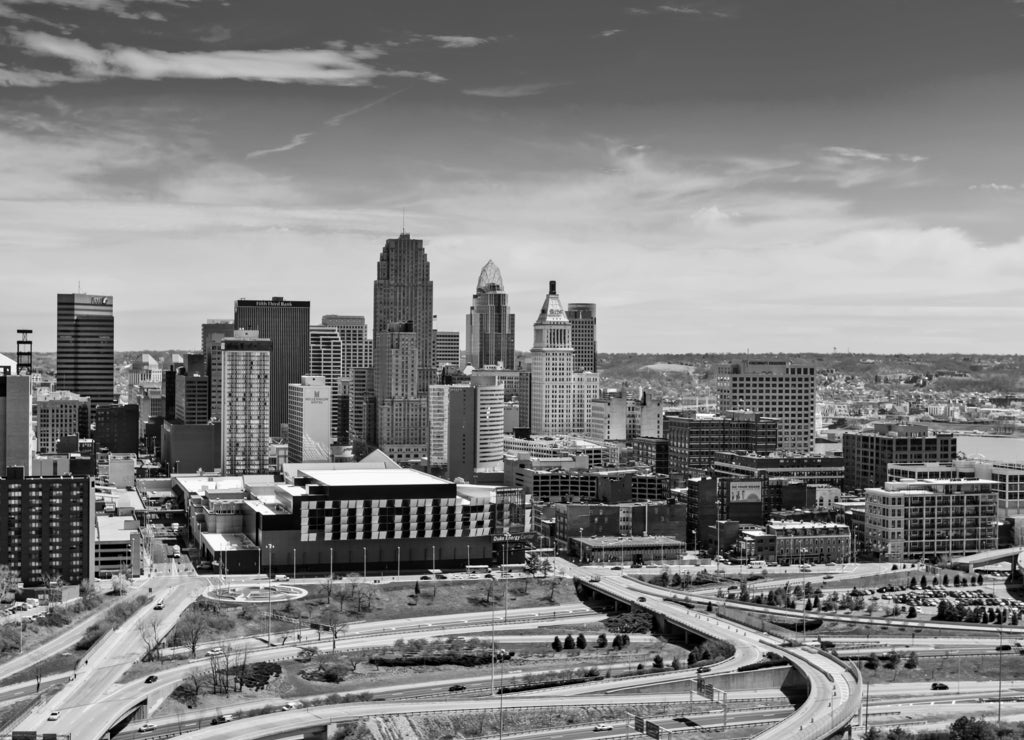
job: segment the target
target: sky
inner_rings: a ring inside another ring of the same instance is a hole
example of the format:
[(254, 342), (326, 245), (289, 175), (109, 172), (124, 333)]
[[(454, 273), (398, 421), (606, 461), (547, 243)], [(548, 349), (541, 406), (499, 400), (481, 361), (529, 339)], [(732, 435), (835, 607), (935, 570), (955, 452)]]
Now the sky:
[(434, 283), (436, 328), (462, 332), (479, 271), (490, 258), (500, 267), (518, 325), (517, 349), (526, 350), (549, 280), (557, 280), (562, 301), (597, 303), (599, 352), (927, 352), (1018, 353), (1024, 308), (1024, 4), (1021, 0), (690, 0), (619, 2), (597, 0), (0, 0), (0, 347), (14, 348), (18, 328), (32, 328), (38, 351), (55, 349), (56, 293), (78, 291), (114, 295), (117, 350), (198, 348), (203, 320), (231, 317), (235, 298), (311, 300), (313, 314), (370, 314), (376, 262), (385, 241), (404, 230), (425, 241)]

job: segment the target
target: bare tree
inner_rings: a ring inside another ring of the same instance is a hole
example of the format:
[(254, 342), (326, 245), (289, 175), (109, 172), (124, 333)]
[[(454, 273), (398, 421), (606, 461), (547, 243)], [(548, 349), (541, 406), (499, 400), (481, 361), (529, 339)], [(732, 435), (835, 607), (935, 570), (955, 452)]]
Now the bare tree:
[(486, 580), (482, 587), (484, 603), (488, 605), (493, 601), (495, 586), (494, 580), (487, 579)]
[(192, 609), (185, 613), (179, 621), (175, 629), (180, 641), (189, 647), (193, 658), (195, 657), (198, 643), (209, 628), (210, 624), (208, 614)]
[(328, 608), (321, 616), (323, 623), (332, 634), (332, 651), (336, 651), (336, 642), (339, 634), (344, 634), (348, 627), (344, 614), (339, 608)]
[(200, 696), (204, 687), (208, 683), (205, 676), (200, 670), (192, 670), (186, 677), (184, 684), (187, 699), (190, 699), (189, 704), (194, 703)]
[(241, 650), (235, 653), (234, 670), (234, 684), (236, 692), (240, 692), (244, 686), (245, 675), (247, 670), (248, 654), (248, 647), (243, 647)]
[(326, 594), (326, 598), (329, 604), (329, 602), (333, 592), (334, 585), (334, 581), (331, 575), (324, 578), (324, 587)]
[(136, 628), (143, 642), (146, 650), (143, 660), (160, 659), (160, 644), (162, 635), (160, 628), (160, 621), (156, 616), (151, 616), (137, 623)]
[(18, 581), (17, 573), (6, 565), (0, 565), (0, 602), (2, 602), (8, 593)]

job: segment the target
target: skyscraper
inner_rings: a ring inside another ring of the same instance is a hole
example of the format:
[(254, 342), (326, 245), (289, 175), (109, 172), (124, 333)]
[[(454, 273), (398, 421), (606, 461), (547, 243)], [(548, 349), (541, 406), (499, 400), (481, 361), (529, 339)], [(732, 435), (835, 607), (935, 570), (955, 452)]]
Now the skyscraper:
[(365, 318), (361, 316), (324, 315), (321, 325), (310, 327), (310, 348), (309, 375), (323, 376), (332, 389), (333, 408), (331, 437), (338, 439), (347, 439), (350, 428), (350, 414), (343, 414), (343, 408), (350, 407), (348, 396), (355, 369), (372, 367), (372, 342), (367, 339)]
[(56, 390), (68, 390), (89, 398), (93, 408), (100, 404), (114, 403), (118, 400), (114, 390), (114, 322), (112, 297), (86, 294), (57, 294), (57, 339)]
[[(381, 253), (377, 266), (377, 278), (374, 283), (374, 314), (373, 318), (374, 366), (380, 367), (379, 357), (385, 350), (377, 348), (377, 336), (396, 323), (409, 324), (409, 330), (416, 335), (419, 371), (417, 386), (418, 393), (426, 399), (428, 386), (433, 382), (435, 364), (433, 356), (433, 284), (430, 278), (430, 269), (422, 240), (410, 238), (409, 234), (403, 233), (396, 239), (388, 239)], [(377, 392), (380, 398), (387, 383), (376, 382)], [(379, 371), (376, 380), (381, 381)]]
[(574, 419), (572, 403), (573, 399), (573, 379), (574, 353), (571, 341), (571, 327), (557, 293), (555, 281), (550, 281), (549, 288), (537, 320), (534, 324), (534, 344), (531, 350), (531, 428), (534, 434), (567, 434), (573, 430)]
[(373, 389), (375, 394), (377, 419), (376, 440), (369, 440), (394, 458), (406, 460), (426, 455), (428, 443), (428, 390), (435, 374), (433, 347), (433, 289), (428, 261), (421, 241), (403, 232), (397, 239), (387, 239), (377, 266), (377, 278), (374, 283), (373, 349), (374, 363)]
[(32, 385), (30, 377), (26, 375), (0, 375), (0, 471), (5, 471), (9, 467), (21, 467), (26, 475), (31, 474)]
[(780, 450), (791, 453), (806, 454), (813, 451), (816, 390), (815, 368), (809, 365), (781, 360), (750, 360), (720, 365), (718, 374), (719, 411), (750, 411), (778, 419), (778, 442)]
[(209, 409), (210, 417), (219, 420), (222, 414), (221, 403), (222, 382), (221, 375), (222, 368), (221, 347), (222, 340), (233, 335), (234, 329), (234, 322), (226, 319), (211, 319), (202, 324), (202, 348), (205, 359), (206, 374), (210, 380), (210, 388)]
[(288, 404), (288, 384), (301, 382), (301, 375), (309, 373), (309, 313), (310, 303), (306, 301), (288, 301), (281, 297), (274, 297), (270, 300), (237, 300), (235, 304), (234, 329), (258, 330), (260, 338), (270, 340), (273, 346), (271, 358), (270, 415), (270, 430), (272, 436), (280, 436), (282, 424), (287, 422)]
[(474, 378), (471, 386), (450, 386), (447, 433), (448, 478), (453, 479), (460, 477), (467, 482), (475, 482), (477, 474), (501, 472), (504, 457), (503, 442), (504, 412), (504, 389), (501, 385), (485, 384), (488, 378)]
[(223, 339), (221, 347), (223, 364), (222, 381), (223, 414), (221, 424), (222, 475), (256, 474), (265, 472), (267, 467), (267, 450), (270, 434), (271, 383), (273, 379), (271, 360), (273, 344), (269, 339), (260, 338), (257, 331), (236, 330), (232, 337)]
[(569, 303), (567, 311), (567, 317), (571, 326), (571, 342), (575, 353), (574, 372), (597, 372), (596, 357), (596, 304), (590, 303)]
[(510, 311), (501, 273), (493, 261), (488, 261), (481, 270), (469, 313), (466, 319), (466, 363), (476, 368), (499, 364), (508, 369), (515, 368), (515, 317)]

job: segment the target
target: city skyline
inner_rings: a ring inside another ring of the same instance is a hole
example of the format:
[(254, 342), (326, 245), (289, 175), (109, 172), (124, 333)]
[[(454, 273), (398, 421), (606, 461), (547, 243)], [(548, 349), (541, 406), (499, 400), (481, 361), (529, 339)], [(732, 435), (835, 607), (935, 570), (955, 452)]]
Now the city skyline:
[[(887, 0), (843, 5), (806, 0), (637, 3), (568, 0), (560, 4), (390, 0), (371, 4), (254, 1), (235, 5), (150, 0), (0, 0), (1, 44), (0, 209), (6, 290), (0, 304), (0, 346), (14, 347), (16, 328), (32, 327), (37, 351), (56, 351), (55, 292), (113, 295), (117, 306), (116, 350), (195, 348), (197, 327), (211, 316), (226, 316), (234, 300), (282, 295), (312, 302), (311, 314), (372, 315), (372, 282), (380, 243), (405, 231), (424, 241), (435, 284), (436, 329), (461, 332), (481, 267), (492, 258), (502, 271), (511, 312), (527, 317), (548, 280), (557, 280), (565, 301), (598, 303), (601, 352), (931, 352), (1012, 353), (1024, 309), (1017, 286), (1024, 271), (1024, 247), (1018, 215), (1024, 193), (1016, 131), (1024, 57), (1018, 49), (1024, 6), (1013, 0), (968, 4), (944, 0)], [(528, 348), (531, 326), (521, 321), (515, 343)], [(170, 305), (153, 284), (172, 286)]]

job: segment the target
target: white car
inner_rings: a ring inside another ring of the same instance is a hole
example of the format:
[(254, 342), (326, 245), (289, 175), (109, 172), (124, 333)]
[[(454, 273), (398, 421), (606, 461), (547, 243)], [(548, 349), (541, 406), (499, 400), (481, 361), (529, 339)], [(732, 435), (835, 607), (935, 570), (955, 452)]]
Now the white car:
[(612, 725), (608, 723), (600, 723), (594, 726), (594, 731), (610, 731), (614, 729)]
[(138, 728), (138, 732), (147, 732), (156, 729), (156, 724), (152, 723), (145, 723)]
[(56, 721), (60, 716), (60, 711), (58, 710), (59, 711), (54, 711), (50, 713), (48, 717), (48, 721)]

